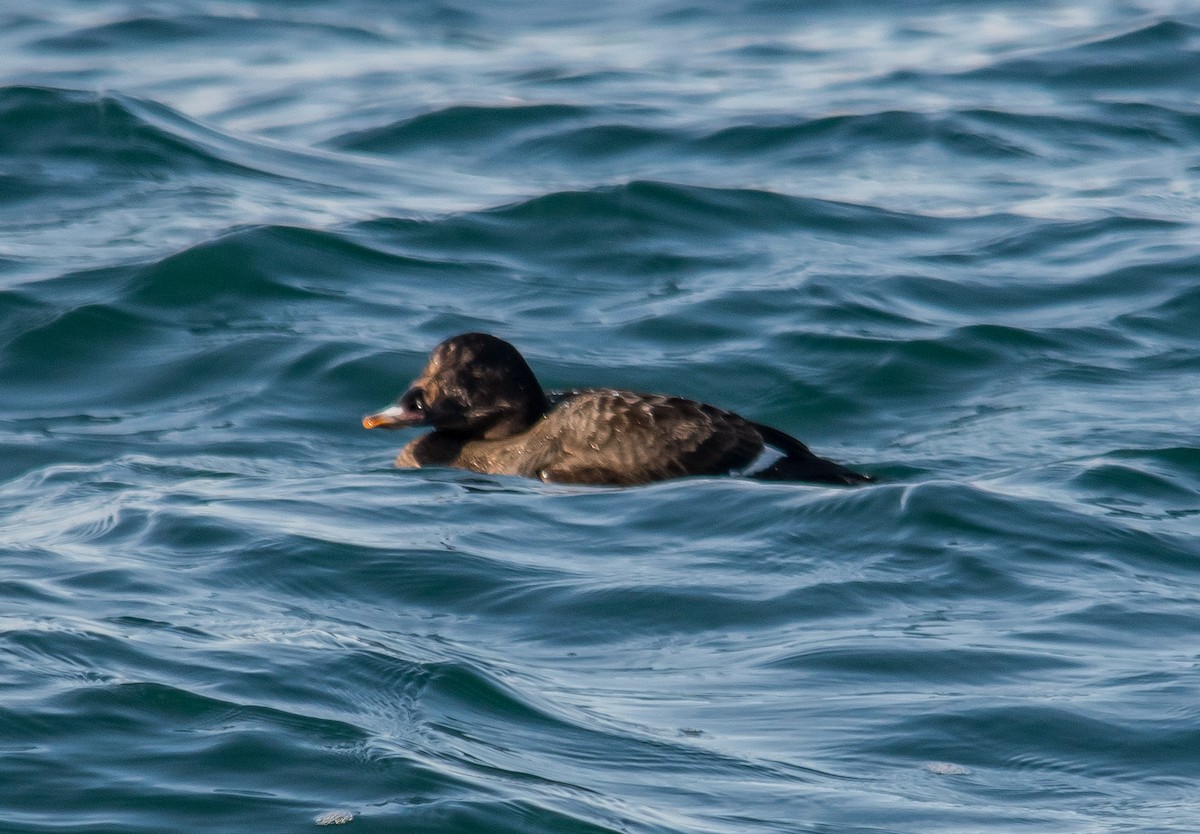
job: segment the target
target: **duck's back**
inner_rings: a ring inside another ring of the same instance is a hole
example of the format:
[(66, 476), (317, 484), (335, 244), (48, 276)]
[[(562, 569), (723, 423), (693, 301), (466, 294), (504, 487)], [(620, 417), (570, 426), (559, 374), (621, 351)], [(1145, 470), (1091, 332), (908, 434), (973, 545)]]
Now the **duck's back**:
[(522, 439), (529, 453), (522, 462), (522, 474), (553, 482), (600, 484), (638, 484), (688, 475), (721, 475), (748, 466), (763, 450), (763, 440), (752, 424), (735, 414), (701, 403), (679, 398), (606, 389), (585, 389), (551, 394), (552, 409)]

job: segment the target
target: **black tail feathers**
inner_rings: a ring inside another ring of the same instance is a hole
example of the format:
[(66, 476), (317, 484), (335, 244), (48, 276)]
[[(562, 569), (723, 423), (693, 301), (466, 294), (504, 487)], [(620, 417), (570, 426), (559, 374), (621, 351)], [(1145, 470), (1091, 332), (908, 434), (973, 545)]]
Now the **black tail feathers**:
[(868, 483), (874, 480), (870, 477), (853, 471), (844, 466), (817, 456), (809, 450), (807, 446), (792, 436), (771, 427), (755, 423), (754, 426), (767, 444), (783, 452), (784, 456), (763, 470), (752, 474), (753, 478), (765, 480), (801, 481), (817, 483), (849, 485)]

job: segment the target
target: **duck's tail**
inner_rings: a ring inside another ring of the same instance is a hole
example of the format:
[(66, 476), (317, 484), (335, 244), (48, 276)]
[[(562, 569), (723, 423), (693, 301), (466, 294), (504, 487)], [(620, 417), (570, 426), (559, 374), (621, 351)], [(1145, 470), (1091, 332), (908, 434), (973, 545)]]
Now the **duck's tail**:
[(752, 478), (768, 480), (802, 481), (818, 483), (849, 485), (868, 483), (875, 479), (853, 471), (837, 463), (821, 458), (810, 451), (807, 446), (795, 438), (775, 428), (755, 423), (754, 426), (767, 444), (780, 450), (785, 455), (766, 468), (752, 474)]

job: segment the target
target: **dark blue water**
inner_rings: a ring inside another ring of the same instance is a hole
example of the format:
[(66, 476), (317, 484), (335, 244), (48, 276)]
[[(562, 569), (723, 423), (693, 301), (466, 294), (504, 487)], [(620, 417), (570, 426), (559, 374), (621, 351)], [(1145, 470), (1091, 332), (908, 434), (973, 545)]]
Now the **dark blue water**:
[[(674, 833), (1196, 832), (1200, 808), (1200, 7), (1168, 2), (692, 3), (635, 4), (9, 0), (0, 11), (0, 824), (3, 832), (301, 832), (340, 822), (348, 831)], [(548, 387), (619, 386), (701, 398), (794, 433), (823, 454), (878, 476), (878, 485), (853, 489), (701, 478), (630, 489), (569, 488), (447, 470), (393, 471), (389, 461), (407, 436), (362, 431), (358, 418), (397, 395), (441, 338), (475, 328), (515, 341)]]

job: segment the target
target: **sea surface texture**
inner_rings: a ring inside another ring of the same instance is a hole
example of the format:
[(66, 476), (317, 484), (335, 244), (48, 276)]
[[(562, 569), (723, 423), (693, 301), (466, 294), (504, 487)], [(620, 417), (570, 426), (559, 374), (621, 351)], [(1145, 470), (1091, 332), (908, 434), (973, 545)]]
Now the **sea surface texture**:
[[(485, 2), (473, 0), (6, 0), (0, 8), (0, 833), (102, 834), (344, 831), (419, 834), (1074, 834), (1200, 831), (1200, 4), (1140, 0), (843, 2)], [(878, 478), (861, 489), (698, 477), (627, 489), (572, 487), (444, 469), (396, 471), (390, 461), (412, 432), (364, 431), (359, 419), (399, 395), (437, 341), (473, 329), (514, 341), (549, 388), (596, 385), (675, 394), (715, 403), (798, 436), (818, 452)]]

